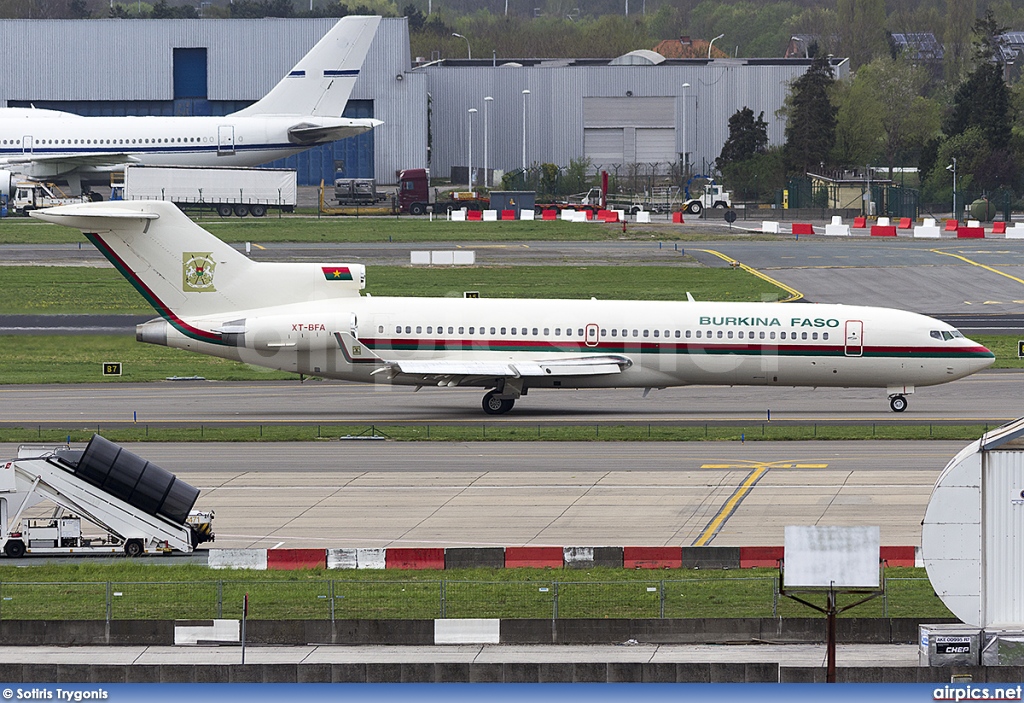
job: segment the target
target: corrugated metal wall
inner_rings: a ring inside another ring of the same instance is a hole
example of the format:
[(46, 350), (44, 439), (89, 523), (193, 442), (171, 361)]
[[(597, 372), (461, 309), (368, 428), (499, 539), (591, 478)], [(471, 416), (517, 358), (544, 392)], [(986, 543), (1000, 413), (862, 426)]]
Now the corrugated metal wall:
[[(84, 114), (180, 114), (186, 108), (196, 114), (225, 114), (260, 99), (333, 25), (337, 19), (267, 19), (255, 20), (86, 20), (82, 21), (0, 20), (0, 55), (11, 57), (45, 57), (45, 71), (9, 70), (0, 74), (0, 104), (15, 106), (32, 104)], [(397, 169), (426, 166), (427, 141), (425, 76), (405, 75), (410, 65), (407, 20), (386, 18), (381, 24), (352, 95), (357, 116), (371, 115), (385, 122), (370, 135), (323, 147), (293, 159), (302, 183), (319, 183), (320, 178), (333, 179), (335, 160), (344, 161), (349, 176), (376, 176), (381, 182), (393, 182)], [(208, 61), (208, 102), (188, 106), (174, 105), (173, 57), (174, 48), (206, 48)]]
[(983, 504), (985, 544), (986, 549), (983, 565), (985, 576), (985, 626), (1020, 628), (1024, 623), (1024, 595), (1020, 589), (1024, 579), (1024, 476), (1024, 453), (1017, 447), (987, 452), (983, 456)]
[[(441, 65), (411, 70), (406, 19), (385, 19), (381, 24), (352, 97), (354, 101), (373, 101), (373, 116), (385, 122), (372, 136), (373, 174), (381, 183), (393, 183), (398, 169), (430, 166), (434, 176), (447, 177), (453, 165), (466, 165), (469, 108), (477, 107), (473, 132), (474, 166), (483, 166), (484, 96), (495, 98), (488, 106), (488, 166), (508, 171), (523, 165), (523, 91), (528, 89), (526, 117), (527, 163), (551, 162), (563, 166), (584, 154), (584, 99), (662, 98), (674, 104), (675, 147), (664, 161), (678, 160), (684, 133), (695, 169), (716, 159), (727, 136), (729, 117), (744, 106), (766, 114), (771, 144), (782, 143), (784, 124), (774, 117), (788, 91), (788, 83), (806, 70), (808, 61), (720, 60), (663, 63), (657, 66), (570, 65), (569, 61), (544, 62), (535, 66)], [(230, 106), (249, 104), (265, 94), (336, 21), (329, 19), (192, 20), (0, 20), (0, 55), (8, 57), (45, 57), (45, 70), (9, 70), (0, 75), (0, 104), (43, 104), (73, 110), (102, 103), (105, 114), (174, 114), (188, 109), (216, 114)], [(206, 48), (208, 60), (208, 102), (173, 105), (172, 53), (175, 48)], [(297, 158), (308, 182), (320, 161), (322, 178), (332, 178), (334, 159), (366, 161), (361, 155), (309, 155)], [(428, 94), (431, 102), (432, 156), (428, 165)], [(683, 109), (683, 83), (690, 83)], [(645, 146), (644, 158), (655, 157)], [(636, 153), (635, 138), (628, 152)]]
[[(752, 62), (725, 60), (665, 63), (655, 66), (566, 65), (565, 61), (526, 67), (488, 66), (434, 66), (426, 68), (434, 109), (432, 171), (441, 178), (447, 176), (453, 165), (465, 166), (468, 108), (475, 107), (482, 112), (485, 96), (491, 96), (488, 132), (489, 166), (506, 170), (522, 167), (523, 113), (523, 90), (527, 90), (526, 133), (528, 163), (550, 162), (563, 166), (584, 154), (584, 109), (607, 97), (615, 114), (622, 114), (622, 101), (637, 99), (635, 122), (645, 122), (643, 98), (669, 99), (675, 103), (676, 148), (664, 160), (674, 162), (683, 151), (683, 84), (687, 82), (685, 115), (687, 150), (696, 169), (718, 157), (728, 133), (728, 119), (738, 110), (748, 106), (757, 114), (764, 111), (771, 145), (784, 142), (784, 123), (774, 117), (788, 93), (790, 82), (807, 70), (808, 61)], [(473, 132), (473, 154), (483, 154), (482, 114), (477, 114)]]

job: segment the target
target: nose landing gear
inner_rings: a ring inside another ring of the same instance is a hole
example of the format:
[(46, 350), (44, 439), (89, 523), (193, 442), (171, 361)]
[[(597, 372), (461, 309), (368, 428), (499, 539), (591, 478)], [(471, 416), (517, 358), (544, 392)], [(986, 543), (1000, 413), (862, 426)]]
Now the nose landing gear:
[(902, 412), (906, 410), (908, 403), (906, 397), (900, 394), (896, 394), (889, 397), (889, 401), (890, 407), (893, 412)]

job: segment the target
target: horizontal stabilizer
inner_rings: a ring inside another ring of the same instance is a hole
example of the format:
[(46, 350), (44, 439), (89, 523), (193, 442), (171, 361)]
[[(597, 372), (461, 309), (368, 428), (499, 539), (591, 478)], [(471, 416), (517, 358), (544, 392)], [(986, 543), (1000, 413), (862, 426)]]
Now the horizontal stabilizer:
[(160, 218), (159, 213), (143, 209), (126, 209), (120, 206), (114, 208), (98, 206), (91, 204), (70, 205), (32, 211), (28, 213), (31, 217), (61, 225), (94, 231), (111, 229), (113, 226), (104, 226), (101, 220), (110, 219), (118, 221), (129, 220), (155, 220)]
[(382, 124), (382, 121), (374, 119), (350, 119), (338, 124), (323, 126), (301, 124), (288, 129), (289, 141), (301, 145), (311, 145), (339, 140), (355, 136), (369, 131)]

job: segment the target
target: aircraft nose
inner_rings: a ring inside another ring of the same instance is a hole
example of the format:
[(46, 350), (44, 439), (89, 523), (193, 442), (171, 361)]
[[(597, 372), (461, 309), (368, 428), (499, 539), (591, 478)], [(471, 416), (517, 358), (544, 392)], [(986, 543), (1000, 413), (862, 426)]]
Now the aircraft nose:
[(995, 354), (983, 345), (976, 343), (976, 347), (972, 360), (972, 373), (985, 369), (992, 365), (995, 360)]

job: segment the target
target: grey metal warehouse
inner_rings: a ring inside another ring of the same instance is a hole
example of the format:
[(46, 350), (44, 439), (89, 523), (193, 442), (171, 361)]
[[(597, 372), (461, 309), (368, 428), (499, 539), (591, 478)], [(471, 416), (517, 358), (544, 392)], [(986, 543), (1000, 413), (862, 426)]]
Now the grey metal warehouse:
[[(551, 162), (565, 167), (571, 159), (589, 158), (594, 166), (613, 169), (637, 162), (663, 171), (685, 154), (697, 170), (717, 157), (728, 134), (728, 117), (744, 106), (765, 114), (771, 143), (782, 143), (784, 124), (775, 117), (793, 81), (810, 65), (806, 59), (665, 60), (646, 50), (610, 60), (450, 60), (420, 66), (411, 60), (407, 21), (401, 18), (383, 20), (344, 115), (377, 118), (385, 123), (369, 134), (317, 148), (271, 165), (298, 169), (301, 184), (315, 184), (335, 176), (376, 177), (380, 183), (395, 183), (398, 169), (430, 167), (432, 175), (447, 179), (453, 166), (467, 166), (471, 130), (474, 168), (483, 166), (486, 109), (488, 167), (508, 171), (522, 166), (524, 143), (527, 164)], [(263, 96), (337, 20), (329, 19), (193, 20), (0, 20), (0, 56), (46, 56), (31, 69), (0, 74), (0, 102), (8, 107), (32, 105), (86, 115), (225, 115)], [(845, 74), (848, 63), (836, 60), (837, 73)]]

